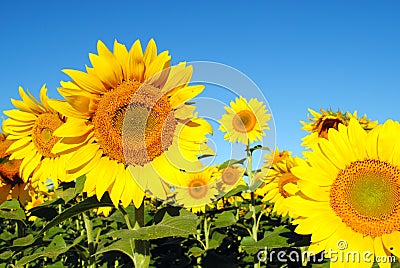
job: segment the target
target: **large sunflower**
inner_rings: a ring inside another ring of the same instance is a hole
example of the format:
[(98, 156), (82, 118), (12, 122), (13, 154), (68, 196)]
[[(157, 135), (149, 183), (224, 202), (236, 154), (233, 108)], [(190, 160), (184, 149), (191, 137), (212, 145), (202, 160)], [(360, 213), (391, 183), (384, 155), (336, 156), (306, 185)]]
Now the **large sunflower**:
[[(355, 264), (353, 260), (338, 259), (331, 261), (331, 267), (342, 267), (348, 264), (357, 267), (371, 267), (374, 261), (373, 256), (385, 257), (393, 254), (400, 258), (400, 142), (399, 138), (400, 130), (400, 123), (389, 120), (368, 132), (364, 130), (357, 120), (352, 118), (347, 127), (342, 124), (338, 124), (338, 130), (331, 128), (328, 133), (329, 139), (320, 138), (317, 145), (312, 152), (305, 152), (307, 162), (303, 160), (298, 161), (299, 165), (291, 169), (292, 173), (299, 179), (297, 183), (300, 190), (299, 194), (288, 198), (287, 203), (300, 218), (296, 219), (294, 223), (298, 225), (295, 232), (302, 234), (311, 234), (311, 245), (309, 250), (316, 253), (324, 250), (328, 253), (333, 251), (345, 253), (358, 252), (362, 255)], [(366, 252), (372, 252), (366, 260), (362, 254)], [(380, 263), (380, 267), (390, 267), (390, 263)]]
[(59, 139), (53, 135), (54, 131), (64, 123), (63, 117), (55, 110), (49, 106), (46, 86), (44, 85), (40, 91), (40, 101), (30, 94), (19, 87), (19, 93), (22, 100), (16, 100), (12, 99), (12, 103), (18, 109), (3, 111), (9, 118), (3, 121), (3, 129), (7, 136), (7, 140), (12, 142), (7, 151), (10, 155), (10, 160), (19, 159), (23, 159), (19, 166), (19, 173), (23, 181), (27, 182), (32, 175), (32, 183), (44, 183), (49, 179), (53, 179), (55, 183), (64, 176), (64, 172), (60, 163), (66, 160), (61, 156), (52, 152), (53, 147)]
[(321, 108), (319, 112), (309, 109), (308, 122), (300, 121), (303, 126), (302, 129), (311, 133), (303, 138), (302, 146), (306, 147), (311, 148), (318, 143), (318, 138), (320, 137), (328, 139), (328, 130), (331, 128), (338, 129), (338, 124), (343, 124), (347, 126), (351, 118), (357, 119), (363, 128), (368, 131), (374, 128), (378, 123), (378, 121), (370, 121), (365, 114), (361, 117), (358, 116), (358, 112), (356, 110), (352, 115), (349, 111), (344, 113), (339, 110), (335, 112), (331, 110), (325, 110)]
[(261, 141), (265, 133), (264, 131), (269, 129), (268, 122), (271, 116), (272, 115), (267, 113), (266, 106), (261, 102), (254, 98), (247, 101), (245, 97), (236, 98), (235, 102), (231, 101), (230, 107), (224, 107), (227, 113), (223, 115), (219, 122), (220, 122), (220, 130), (226, 133), (223, 138), (233, 143), (237, 141), (246, 145), (250, 142)]
[(272, 161), (269, 154), (266, 155), (266, 163), (262, 170), (267, 176), (264, 178), (263, 183), (256, 191), (257, 194), (263, 197), (262, 201), (274, 203), (272, 211), (284, 217), (288, 215), (294, 219), (295, 216), (286, 204), (287, 198), (296, 194), (298, 190), (297, 183), (298, 178), (291, 173), (291, 169), (297, 165), (296, 158), (292, 158), (290, 151), (283, 151), (279, 152), (277, 148)]
[(121, 44), (115, 41), (112, 53), (100, 40), (97, 45), (98, 55), (93, 54), (89, 55), (93, 68), (86, 67), (86, 72), (68, 69), (63, 71), (72, 78), (72, 82), (62, 82), (59, 92), (68, 102), (52, 101), (51, 105), (68, 117), (67, 122), (54, 133), (62, 139), (54, 146), (53, 153), (66, 152), (79, 148), (72, 156), (66, 167), (70, 181), (80, 175), (87, 174), (84, 191), (99, 198), (107, 191), (116, 207), (120, 200), (125, 207), (132, 201), (137, 207), (141, 205), (145, 188), (158, 197), (165, 198), (165, 192), (169, 188), (159, 177), (174, 185), (176, 179), (172, 175), (174, 169), (190, 170), (199, 167), (198, 156), (205, 153), (213, 154), (206, 142), (206, 135), (212, 132), (211, 126), (204, 120), (196, 117), (193, 106), (185, 103), (201, 92), (205, 86), (199, 85), (189, 86), (193, 68), (183, 63), (169, 68), (170, 58), (167, 50), (158, 54), (154, 40), (150, 40), (143, 54), (140, 41), (136, 41), (129, 51)]

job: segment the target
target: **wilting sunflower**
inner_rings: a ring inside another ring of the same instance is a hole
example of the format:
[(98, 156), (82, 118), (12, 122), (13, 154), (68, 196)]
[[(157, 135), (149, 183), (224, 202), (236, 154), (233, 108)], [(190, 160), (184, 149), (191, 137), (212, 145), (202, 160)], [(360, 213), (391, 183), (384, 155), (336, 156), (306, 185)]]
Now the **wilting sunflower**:
[(179, 185), (174, 192), (177, 204), (182, 205), (187, 208), (189, 208), (194, 212), (205, 212), (205, 206), (210, 205), (215, 199), (219, 192), (217, 188), (217, 182), (221, 176), (220, 172), (215, 166), (210, 166), (199, 172), (189, 173), (185, 173), (177, 174), (177, 177), (181, 180)]
[(288, 151), (280, 151), (276, 150), (272, 162), (269, 154), (266, 155), (266, 163), (262, 170), (267, 175), (264, 179), (263, 184), (256, 190), (256, 194), (262, 197), (262, 202), (270, 202), (274, 204), (272, 212), (275, 212), (284, 217), (288, 215), (293, 218), (296, 216), (289, 208), (286, 204), (287, 198), (296, 194), (298, 188), (296, 184), (298, 180), (291, 172), (291, 168), (297, 165), (296, 158), (291, 157), (291, 153)]
[(6, 153), (11, 153), (10, 160), (19, 159), (23, 159), (19, 166), (19, 173), (23, 181), (27, 182), (30, 177), (32, 177), (31, 183), (43, 183), (49, 179), (53, 179), (54, 183), (63, 176), (65, 172), (62, 168), (61, 162), (66, 160), (50, 151), (59, 139), (53, 135), (54, 131), (63, 124), (64, 120), (62, 116), (48, 105), (49, 99), (47, 95), (47, 89), (45, 85), (40, 90), (40, 102), (28, 92), (19, 87), (19, 93), (22, 100), (16, 100), (12, 99), (12, 103), (18, 109), (3, 111), (9, 118), (3, 122), (3, 129), (7, 136), (7, 140), (12, 142)]
[[(311, 234), (311, 245), (309, 250), (315, 252), (338, 250), (344, 253), (353, 252), (372, 252), (367, 260), (363, 257), (359, 260), (361, 264), (352, 263), (354, 267), (371, 267), (374, 261), (373, 256), (385, 257), (393, 254), (400, 258), (400, 141), (399, 137), (400, 129), (400, 124), (391, 120), (386, 121), (383, 125), (379, 125), (369, 132), (365, 131), (358, 121), (352, 118), (347, 127), (342, 124), (338, 125), (338, 130), (329, 129), (329, 140), (322, 138), (318, 139), (318, 144), (312, 152), (305, 153), (308, 162), (302, 160), (298, 161), (298, 166), (291, 169), (292, 173), (299, 179), (297, 184), (301, 192), (294, 196), (288, 198), (287, 203), (299, 217), (293, 224), (298, 224), (296, 232), (300, 234)], [(339, 259), (331, 265), (347, 267), (345, 262)], [(390, 263), (378, 263), (382, 267), (390, 267)]]
[(232, 100), (229, 107), (225, 107), (226, 112), (219, 121), (221, 125), (219, 129), (223, 132), (226, 132), (223, 138), (233, 143), (237, 141), (241, 143), (246, 144), (261, 140), (265, 133), (264, 131), (269, 129), (268, 122), (271, 116), (272, 115), (267, 113), (266, 106), (253, 97), (248, 103), (246, 98), (241, 97), (236, 99), (234, 103)]
[(321, 108), (320, 113), (311, 109), (307, 109), (312, 116), (308, 115), (308, 122), (300, 121), (303, 126), (302, 129), (307, 131), (311, 133), (303, 138), (302, 146), (310, 148), (317, 144), (319, 136), (323, 138), (328, 139), (328, 130), (331, 128), (338, 129), (338, 124), (343, 124), (347, 126), (351, 118), (357, 119), (363, 128), (368, 131), (374, 128), (378, 123), (378, 121), (370, 121), (365, 114), (360, 118), (355, 110), (353, 114), (349, 112), (344, 113), (339, 110), (335, 112), (331, 110), (325, 110)]
[(120, 201), (126, 207), (132, 200), (137, 207), (141, 205), (145, 190), (149, 189), (156, 197), (165, 198), (168, 188), (160, 177), (173, 185), (176, 179), (171, 175), (175, 169), (189, 170), (199, 167), (198, 155), (213, 153), (207, 145), (206, 135), (212, 132), (211, 126), (204, 120), (196, 117), (194, 111), (195, 107), (185, 103), (205, 89), (203, 85), (189, 86), (193, 68), (183, 63), (169, 68), (171, 58), (166, 50), (158, 55), (155, 40), (150, 40), (143, 54), (140, 41), (136, 41), (129, 51), (121, 44), (115, 41), (112, 53), (100, 40), (97, 45), (98, 55), (93, 54), (89, 55), (93, 68), (86, 67), (86, 72), (68, 69), (64, 71), (73, 81), (61, 83), (60, 94), (65, 97), (66, 102), (52, 101), (51, 105), (68, 117), (67, 122), (54, 133), (62, 139), (53, 148), (53, 153), (61, 153), (70, 151), (80, 147), (72, 156), (66, 167), (70, 180), (86, 173), (84, 191), (99, 198), (107, 191), (116, 207)]

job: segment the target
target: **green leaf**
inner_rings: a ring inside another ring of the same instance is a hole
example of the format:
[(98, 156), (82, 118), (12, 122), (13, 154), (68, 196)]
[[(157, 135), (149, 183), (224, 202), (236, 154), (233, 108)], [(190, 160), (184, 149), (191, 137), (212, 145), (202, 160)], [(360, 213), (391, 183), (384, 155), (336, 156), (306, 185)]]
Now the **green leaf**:
[(8, 200), (4, 202), (0, 205), (0, 209), (2, 210), (7, 209), (13, 210), (21, 208), (20, 205), (19, 201), (16, 199), (10, 199), (12, 200)]
[(226, 236), (227, 236), (226, 234), (222, 234), (218, 232), (214, 232), (209, 242), (209, 249), (215, 249), (219, 247), (223, 241)]
[(26, 237), (18, 238), (13, 241), (13, 246), (27, 246), (35, 242), (35, 240), (32, 234), (27, 235)]
[(134, 241), (129, 239), (123, 239), (114, 242), (110, 245), (104, 248), (97, 250), (97, 253), (96, 251), (95, 255), (105, 253), (111, 251), (118, 251), (122, 252), (131, 258), (132, 262), (134, 262), (134, 253), (135, 255), (134, 248)]
[(76, 245), (75, 243), (69, 246), (67, 246), (64, 240), (61, 235), (59, 235), (54, 238), (47, 248), (43, 249), (43, 251), (21, 258), (16, 264), (15, 266), (16, 268), (21, 267), (21, 268), (28, 263), (33, 261), (39, 258), (46, 257), (53, 259), (60, 255), (61, 254), (63, 254), (69, 250)]
[(198, 247), (191, 247), (189, 250), (189, 252), (192, 256), (197, 257), (201, 256), (204, 252), (204, 250)]
[(157, 239), (167, 237), (177, 236), (182, 237), (186, 237), (191, 234), (196, 234), (197, 218), (195, 215), (182, 209), (180, 215), (172, 217), (166, 214), (162, 221), (155, 225), (150, 226), (141, 228), (136, 230), (120, 230), (110, 233), (111, 237), (126, 239), (133, 239), (146, 240)]
[(220, 228), (230, 226), (236, 223), (236, 220), (234, 215), (233, 212), (229, 211), (225, 211), (223, 212), (217, 216), (218, 217), (214, 220), (213, 224), (215, 228)]
[(6, 260), (12, 257), (13, 253), (14, 252), (7, 250), (9, 251), (2, 252), (0, 255), (0, 260)]
[(76, 179), (75, 190), (75, 195), (80, 194), (83, 190), (86, 179), (86, 175), (83, 175), (81, 176)]
[(223, 163), (219, 166), (219, 170), (221, 170), (227, 167), (232, 165), (239, 164), (243, 165), (243, 164), (246, 160), (246, 158), (245, 158), (238, 160), (234, 159), (228, 160)]
[(68, 188), (66, 189), (59, 189), (55, 190), (55, 195), (60, 198), (64, 200), (65, 203), (67, 203), (71, 200), (76, 196), (74, 188)]
[(238, 195), (240, 193), (247, 191), (249, 189), (247, 185), (238, 185), (238, 186), (231, 190), (222, 196), (225, 198), (227, 198), (231, 196)]
[(258, 252), (258, 251), (266, 248), (273, 248), (288, 247), (292, 245), (288, 243), (288, 238), (282, 236), (282, 234), (287, 233), (291, 230), (286, 229), (285, 226), (280, 226), (276, 228), (271, 232), (266, 232), (263, 238), (260, 240), (256, 242), (252, 237), (248, 236), (243, 238), (241, 242), (241, 245), (246, 252), (250, 254), (254, 254)]
[(17, 220), (25, 220), (26, 218), (24, 210), (21, 207), (19, 201), (15, 199), (11, 199), (2, 203), (0, 206), (0, 218), (10, 219)]
[(101, 200), (100, 203), (97, 199), (95, 195), (86, 199), (67, 209), (57, 216), (51, 221), (41, 230), (37, 236), (41, 236), (48, 230), (54, 226), (55, 226), (68, 219), (83, 213), (90, 210), (100, 207), (105, 207), (114, 206), (109, 197), (106, 193)]
[(252, 153), (257, 150), (263, 150), (270, 151), (270, 148), (262, 146), (263, 145), (255, 145), (254, 147), (250, 148), (250, 152)]

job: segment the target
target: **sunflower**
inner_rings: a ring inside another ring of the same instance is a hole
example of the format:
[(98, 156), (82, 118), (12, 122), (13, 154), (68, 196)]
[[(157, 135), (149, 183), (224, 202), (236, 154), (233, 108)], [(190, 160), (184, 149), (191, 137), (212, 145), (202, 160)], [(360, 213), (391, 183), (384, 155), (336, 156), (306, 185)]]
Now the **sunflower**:
[(89, 195), (95, 195), (100, 199), (107, 190), (115, 206), (121, 201), (125, 207), (133, 201), (136, 207), (140, 206), (146, 189), (159, 198), (164, 198), (169, 187), (164, 180), (173, 185), (177, 179), (171, 175), (175, 169), (192, 170), (199, 165), (198, 155), (214, 153), (208, 146), (206, 135), (212, 133), (211, 126), (204, 120), (197, 117), (194, 106), (186, 102), (204, 90), (202, 85), (189, 86), (193, 68), (183, 63), (170, 67), (170, 57), (167, 50), (158, 54), (156, 44), (152, 38), (143, 54), (140, 41), (136, 41), (128, 52), (125, 46), (115, 41), (112, 53), (100, 40), (97, 45), (98, 54), (89, 54), (92, 67), (86, 67), (86, 72), (68, 69), (63, 71), (73, 79), (68, 82), (62, 82), (59, 91), (66, 101), (52, 101), (50, 105), (68, 117), (68, 121), (54, 133), (60, 139), (53, 149), (52, 153), (74, 152), (67, 164), (68, 180), (72, 180), (81, 175), (86, 174), (84, 189)]
[(219, 191), (227, 193), (228, 192), (233, 189), (239, 185), (246, 185), (245, 180), (244, 182), (243, 176), (245, 172), (244, 168), (237, 165), (230, 165), (220, 170), (221, 174), (220, 178), (218, 180), (217, 184)]
[(51, 178), (56, 185), (58, 179), (63, 177), (64, 172), (61, 167), (61, 162), (66, 160), (56, 154), (50, 152), (59, 139), (53, 135), (54, 131), (64, 123), (63, 117), (48, 105), (49, 99), (47, 95), (47, 89), (45, 85), (40, 90), (40, 102), (33, 96), (29, 92), (25, 92), (22, 87), (19, 87), (19, 93), (22, 100), (16, 100), (12, 99), (12, 103), (18, 109), (10, 110), (4, 112), (9, 118), (3, 122), (3, 129), (7, 136), (7, 141), (12, 142), (6, 152), (11, 154), (10, 160), (18, 159), (23, 160), (18, 164), (20, 173), (23, 182), (27, 182), (30, 177), (32, 177), (31, 183), (44, 183)]
[(0, 165), (0, 204), (7, 200), (13, 198), (19, 200), (20, 204), (27, 210), (34, 206), (38, 202), (32, 202), (37, 198), (42, 199), (49, 194), (47, 194), (48, 189), (45, 189), (46, 192), (40, 191), (38, 187), (33, 187), (30, 181), (24, 182), (20, 176), (19, 170), (22, 160), (16, 159), (10, 160), (9, 158), (11, 153), (8, 152), (9, 147), (14, 143), (14, 141), (8, 140), (6, 135), (0, 132), (0, 158), (2, 159), (2, 163)]
[[(342, 124), (337, 125), (339, 130), (329, 129), (329, 141), (321, 137), (318, 141), (318, 146), (314, 147), (313, 151), (304, 153), (308, 161), (298, 160), (298, 166), (290, 170), (298, 179), (297, 185), (301, 191), (296, 195), (288, 198), (287, 204), (300, 217), (293, 222), (298, 225), (295, 231), (300, 234), (311, 234), (311, 245), (309, 250), (316, 253), (325, 250), (326, 252), (342, 250), (345, 254), (351, 252), (371, 252), (370, 259), (361, 258), (361, 264), (353, 264), (359, 267), (371, 267), (375, 256), (385, 257), (392, 254), (400, 258), (400, 141), (398, 137), (400, 130), (400, 123), (389, 120), (367, 132), (356, 119), (352, 118), (347, 127)], [(348, 266), (339, 259), (339, 262), (330, 262), (337, 267)], [(379, 263), (380, 267), (390, 267), (390, 264)]]
[(237, 141), (241, 143), (246, 144), (261, 140), (265, 133), (264, 131), (270, 129), (267, 123), (270, 119), (272, 115), (267, 113), (266, 106), (253, 97), (248, 103), (246, 98), (241, 97), (236, 99), (234, 103), (232, 100), (229, 107), (225, 107), (226, 112), (219, 121), (221, 125), (219, 129), (223, 132), (225, 132), (224, 139), (232, 143)]
[(180, 178), (180, 184), (176, 188), (174, 192), (177, 203), (187, 208), (189, 208), (194, 212), (205, 212), (206, 208), (206, 205), (213, 206), (211, 203), (215, 200), (219, 192), (217, 188), (217, 181), (220, 179), (221, 175), (220, 171), (214, 166), (210, 166), (199, 172), (189, 173), (182, 173), (176, 176)]
[(291, 157), (291, 153), (288, 151), (283, 151), (279, 152), (277, 148), (272, 161), (269, 154), (266, 155), (266, 163), (261, 171), (268, 175), (264, 179), (263, 184), (256, 190), (256, 194), (262, 197), (262, 201), (274, 203), (272, 212), (274, 212), (284, 217), (288, 215), (294, 219), (295, 216), (286, 204), (286, 201), (288, 197), (295, 195), (298, 190), (297, 184), (298, 178), (291, 173), (292, 168), (297, 165), (296, 158)]
[(331, 110), (325, 110), (321, 108), (320, 113), (311, 109), (307, 109), (312, 116), (308, 115), (309, 122), (301, 121), (302, 126), (303, 125), (302, 129), (307, 131), (311, 133), (303, 138), (302, 146), (310, 148), (318, 142), (318, 138), (320, 137), (328, 139), (328, 130), (331, 128), (338, 129), (338, 124), (343, 124), (347, 126), (351, 118), (357, 119), (363, 128), (368, 131), (374, 128), (378, 123), (378, 121), (370, 121), (365, 114), (361, 117), (358, 116), (358, 112), (356, 111), (352, 114), (349, 112), (344, 113), (339, 110), (336, 113)]

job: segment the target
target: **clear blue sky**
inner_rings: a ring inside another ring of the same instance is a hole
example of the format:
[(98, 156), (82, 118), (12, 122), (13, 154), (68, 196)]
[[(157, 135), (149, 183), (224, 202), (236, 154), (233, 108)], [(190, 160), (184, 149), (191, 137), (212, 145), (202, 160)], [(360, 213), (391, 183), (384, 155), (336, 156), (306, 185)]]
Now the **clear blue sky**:
[(84, 64), (89, 64), (88, 53), (95, 52), (97, 39), (101, 39), (110, 47), (115, 38), (129, 46), (139, 37), (145, 44), (151, 37), (155, 39), (160, 50), (169, 49), (173, 62), (202, 60), (224, 63), (240, 70), (250, 77), (262, 90), (268, 100), (275, 119), (277, 135), (277, 144), (280, 148), (292, 150), (297, 154), (301, 153), (300, 140), (305, 133), (301, 131), (299, 121), (306, 118), (308, 107), (319, 109), (319, 107), (348, 110), (356, 110), (382, 122), (388, 118), (399, 119), (400, 73), (400, 2), (394, 1), (279, 1), (192, 1), (152, 1), (53, 1), (1, 1), (0, 6), (0, 48), (1, 110), (12, 108), (9, 98), (18, 98), (17, 88), (20, 84), (37, 96), (41, 85), (47, 83), (51, 96), (57, 97), (56, 91), (59, 81), (68, 78), (60, 71), (64, 68), (83, 69)]

